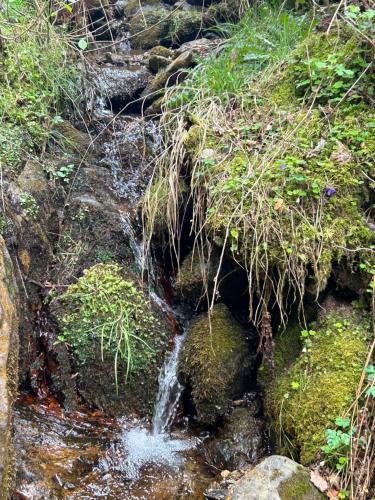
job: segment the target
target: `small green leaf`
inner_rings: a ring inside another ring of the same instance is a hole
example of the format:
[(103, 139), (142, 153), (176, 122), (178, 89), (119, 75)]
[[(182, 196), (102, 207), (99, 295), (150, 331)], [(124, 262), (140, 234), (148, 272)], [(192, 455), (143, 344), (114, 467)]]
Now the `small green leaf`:
[(82, 38), (83, 39), (80, 39), (78, 43), (78, 47), (82, 50), (84, 50), (88, 47), (88, 43), (87, 43), (86, 39)]
[(344, 428), (348, 428), (350, 425), (350, 419), (346, 417), (337, 417), (335, 420), (335, 424), (340, 427)]

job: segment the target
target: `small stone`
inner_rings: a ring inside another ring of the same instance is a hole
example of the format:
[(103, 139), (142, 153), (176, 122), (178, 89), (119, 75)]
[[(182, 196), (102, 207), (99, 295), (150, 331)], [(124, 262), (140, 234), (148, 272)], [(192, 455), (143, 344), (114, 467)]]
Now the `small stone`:
[(228, 470), (223, 470), (221, 473), (221, 477), (224, 479), (228, 478), (229, 475), (230, 477), (231, 472)]

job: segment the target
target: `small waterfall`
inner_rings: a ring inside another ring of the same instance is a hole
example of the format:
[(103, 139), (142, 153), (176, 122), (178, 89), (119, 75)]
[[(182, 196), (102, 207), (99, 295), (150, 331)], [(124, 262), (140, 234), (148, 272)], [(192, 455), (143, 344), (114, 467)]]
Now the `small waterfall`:
[(152, 431), (154, 435), (160, 434), (168, 431), (175, 415), (178, 402), (182, 392), (183, 386), (179, 382), (177, 378), (177, 370), (179, 355), (185, 339), (186, 333), (175, 338), (175, 346), (165, 361), (161, 369), (159, 376), (159, 391), (157, 396), (153, 420), (153, 426)]
[(178, 469), (185, 461), (183, 454), (196, 446), (196, 439), (182, 435), (177, 437), (168, 433), (176, 412), (177, 406), (183, 387), (177, 380), (177, 370), (179, 355), (185, 339), (186, 333), (175, 338), (175, 346), (166, 358), (159, 375), (159, 389), (153, 419), (152, 431), (142, 425), (129, 429), (124, 429), (122, 436), (122, 449), (125, 453), (125, 457), (121, 460), (119, 468), (128, 480), (136, 480), (140, 475), (142, 468), (152, 465), (165, 466), (171, 469)]

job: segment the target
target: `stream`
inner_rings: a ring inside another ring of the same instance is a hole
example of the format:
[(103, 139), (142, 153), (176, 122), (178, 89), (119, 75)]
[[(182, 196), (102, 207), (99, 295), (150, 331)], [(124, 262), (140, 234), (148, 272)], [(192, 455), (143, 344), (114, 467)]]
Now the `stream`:
[[(158, 266), (164, 267), (162, 262), (148, 263), (144, 257), (139, 218), (137, 214), (138, 204), (152, 173), (152, 159), (162, 149), (156, 116), (144, 117), (139, 98), (156, 79), (150, 63), (152, 59), (144, 50), (131, 50), (126, 42), (110, 48), (99, 41), (85, 62), (86, 88), (82, 109), (87, 121), (70, 118), (78, 134), (87, 135), (86, 144), (94, 139), (94, 147), (82, 162), (69, 189), (69, 199), (64, 206), (65, 237), (72, 245), (60, 251), (60, 266), (55, 266), (56, 282), (63, 276), (65, 281), (81, 274), (83, 269), (98, 262), (98, 254), (103, 259), (118, 259), (138, 276), (145, 271), (150, 300), (163, 318), (172, 325), (168, 335), (173, 345), (167, 353), (160, 369), (153, 417), (151, 421), (127, 409), (127, 400), (122, 402), (125, 408), (117, 418), (109, 417), (110, 411), (93, 409), (107, 407), (102, 402), (96, 403), (95, 392), (103, 391), (103, 398), (116, 398), (108, 387), (89, 386), (84, 394), (74, 379), (86, 376), (69, 365), (69, 353), (55, 361), (56, 330), (40, 331), (34, 328), (36, 350), (30, 354), (30, 363), (36, 376), (28, 374), (29, 387), (24, 387), (16, 402), (14, 414), (16, 474), (16, 487), (12, 498), (21, 500), (88, 499), (94, 498), (171, 500), (179, 498), (202, 499), (215, 474), (205, 461), (202, 444), (209, 435), (190, 428), (179, 411), (179, 403), (184, 388), (176, 377), (179, 357), (187, 331), (174, 326), (187, 323), (172, 306), (173, 300), (164, 300), (159, 290), (161, 278)], [(62, 396), (53, 384), (62, 375), (55, 375), (51, 387), (50, 367), (59, 366), (60, 359), (67, 364), (68, 389)], [(170, 50), (168, 57), (153, 56), (154, 61), (169, 65), (179, 55), (178, 46), (175, 51)], [(203, 37), (196, 50), (210, 52), (211, 41)], [(72, 397), (74, 412), (67, 409), (65, 395)], [(77, 253), (76, 261), (68, 259), (77, 247), (82, 250), (82, 257)], [(173, 292), (166, 268), (161, 270), (166, 274), (172, 297)], [(38, 386), (41, 377), (44, 381), (43, 392)], [(199, 42), (192, 33), (191, 43)], [(187, 60), (191, 65), (192, 51)], [(41, 305), (45, 297), (40, 296)]]
[(184, 340), (184, 334), (175, 338), (175, 345), (160, 371), (159, 390), (152, 423), (133, 417), (117, 419), (108, 418), (99, 411), (65, 413), (54, 398), (48, 398), (42, 404), (34, 397), (25, 394), (20, 396), (15, 412), (15, 443), (17, 462), (17, 488), (14, 498), (25, 499), (57, 499), (61, 498), (82, 499), (98, 498), (119, 499), (142, 499), (203, 498), (203, 492), (213, 478), (197, 447), (201, 439), (184, 429), (170, 431), (183, 387), (177, 380), (176, 371), (179, 353)]

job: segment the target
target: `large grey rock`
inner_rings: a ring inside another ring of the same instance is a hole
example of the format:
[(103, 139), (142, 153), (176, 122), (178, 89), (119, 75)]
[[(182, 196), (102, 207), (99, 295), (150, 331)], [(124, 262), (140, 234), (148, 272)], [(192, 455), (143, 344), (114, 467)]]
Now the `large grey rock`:
[(319, 500), (325, 498), (311, 483), (308, 470), (299, 464), (288, 458), (283, 456), (273, 455), (264, 460), (253, 469), (249, 471), (230, 488), (226, 500)]

